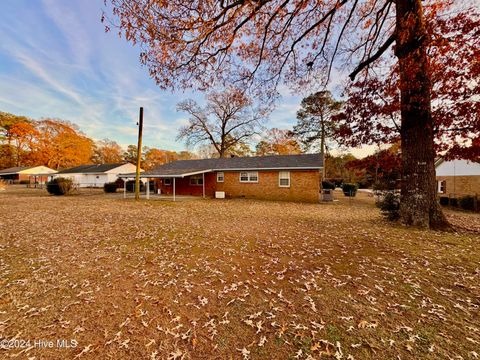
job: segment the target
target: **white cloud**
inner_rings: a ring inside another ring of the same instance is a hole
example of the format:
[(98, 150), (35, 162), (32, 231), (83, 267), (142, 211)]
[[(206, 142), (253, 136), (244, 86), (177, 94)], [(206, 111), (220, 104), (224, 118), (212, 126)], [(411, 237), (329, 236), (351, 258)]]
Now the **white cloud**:
[(91, 51), (90, 40), (85, 30), (85, 24), (81, 23), (77, 12), (72, 11), (72, 7), (70, 3), (51, 0), (43, 0), (42, 3), (46, 13), (55, 24), (65, 38), (71, 52), (71, 57), (76, 64), (81, 64), (86, 69), (88, 69)]

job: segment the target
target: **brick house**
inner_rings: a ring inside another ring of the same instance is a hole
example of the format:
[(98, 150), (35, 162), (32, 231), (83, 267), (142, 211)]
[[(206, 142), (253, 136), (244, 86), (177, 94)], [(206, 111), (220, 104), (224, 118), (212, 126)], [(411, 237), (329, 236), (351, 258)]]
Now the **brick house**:
[(441, 158), (435, 163), (436, 169), (437, 190), (438, 195), (442, 195), (456, 197), (460, 196), (480, 194), (480, 158), (478, 162), (463, 160), (457, 160), (447, 161)]
[(311, 202), (319, 202), (322, 164), (322, 157), (318, 154), (302, 154), (300, 155), (288, 155), (245, 157), (239, 157), (212, 159), (175, 161), (158, 167), (150, 171), (142, 173), (141, 177), (154, 180), (156, 192), (162, 194), (236, 198), (234, 197), (276, 200)]

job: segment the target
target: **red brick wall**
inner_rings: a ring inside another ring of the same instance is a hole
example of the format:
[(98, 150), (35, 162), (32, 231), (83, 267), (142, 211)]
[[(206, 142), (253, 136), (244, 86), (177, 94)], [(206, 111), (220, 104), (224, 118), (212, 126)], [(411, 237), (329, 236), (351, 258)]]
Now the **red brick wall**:
[[(458, 196), (469, 195), (480, 194), (480, 176), (436, 176), (438, 188), (438, 181), (446, 181), (446, 187), (444, 195)], [(439, 193), (438, 195), (440, 196), (443, 194)]]
[[(316, 202), (319, 200), (320, 182), (320, 172), (316, 170), (307, 170), (303, 171), (290, 171), (290, 188), (279, 187), (279, 171), (258, 171), (258, 183), (240, 183), (240, 172), (236, 171), (229, 171), (224, 172), (224, 183), (216, 183), (216, 172), (205, 174), (205, 193), (209, 198), (214, 196), (215, 191), (224, 191), (227, 197), (238, 197), (274, 200), (296, 201), (309, 202)], [(202, 186), (190, 185), (190, 178), (177, 178), (175, 186), (177, 195), (187, 195), (202, 196)], [(170, 186), (165, 185), (164, 179), (156, 179), (156, 186), (161, 189), (161, 194), (173, 194), (173, 180)]]
[[(190, 185), (190, 176), (185, 178), (176, 178), (175, 183), (175, 191), (176, 195), (185, 195), (202, 196), (203, 192), (203, 189), (201, 185)], [(210, 197), (214, 196), (216, 178), (214, 173), (205, 173), (205, 195)], [(161, 194), (173, 194), (173, 178), (170, 185), (165, 185), (165, 179), (156, 179), (156, 184), (157, 188), (161, 189)]]
[(290, 171), (290, 188), (279, 187), (279, 171), (258, 171), (258, 183), (241, 183), (239, 179), (240, 175), (239, 171), (224, 172), (224, 183), (217, 183), (217, 191), (225, 191), (227, 197), (240, 197), (273, 200), (299, 201), (306, 202), (315, 202), (319, 201), (320, 182), (320, 172), (317, 170), (305, 170), (301, 171)]

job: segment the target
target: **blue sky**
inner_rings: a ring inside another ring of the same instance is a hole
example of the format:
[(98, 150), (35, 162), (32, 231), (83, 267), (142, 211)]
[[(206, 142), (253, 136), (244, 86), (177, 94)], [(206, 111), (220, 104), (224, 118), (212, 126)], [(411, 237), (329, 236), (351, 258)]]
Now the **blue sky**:
[[(172, 93), (160, 90), (149, 77), (147, 69), (139, 64), (139, 49), (117, 36), (115, 30), (106, 34), (100, 19), (104, 7), (103, 0), (2, 0), (3, 17), (0, 26), (0, 110), (37, 119), (44, 117), (59, 118), (76, 123), (86, 134), (94, 139), (110, 138), (123, 146), (136, 143), (138, 108), (142, 105), (145, 109), (144, 145), (165, 149), (180, 150), (185, 148), (184, 144), (175, 140), (178, 128), (186, 121), (185, 115), (175, 110), (176, 104), (186, 98), (202, 99), (202, 94), (187, 92)], [(283, 96), (266, 125), (270, 127), (291, 128), (295, 123), (295, 114), (302, 96), (292, 96), (285, 86), (280, 91)]]

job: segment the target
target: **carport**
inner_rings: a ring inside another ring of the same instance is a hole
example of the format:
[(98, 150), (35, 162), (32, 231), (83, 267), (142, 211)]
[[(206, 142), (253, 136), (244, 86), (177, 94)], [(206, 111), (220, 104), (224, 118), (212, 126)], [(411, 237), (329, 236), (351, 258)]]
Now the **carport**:
[[(146, 199), (150, 199), (150, 180), (155, 179), (171, 179), (173, 188), (172, 199), (174, 201), (176, 201), (177, 194), (176, 193), (176, 185), (177, 179), (183, 179), (192, 176), (196, 176), (201, 175), (202, 183), (202, 197), (205, 198), (205, 173), (211, 172), (211, 169), (205, 169), (201, 170), (195, 169), (161, 169), (161, 171), (156, 171), (154, 170), (145, 172), (140, 174), (140, 179), (146, 179)], [(135, 174), (121, 174), (117, 176), (123, 180), (124, 180), (124, 189), (123, 196), (125, 200), (127, 197), (126, 185), (127, 181), (135, 179)]]

